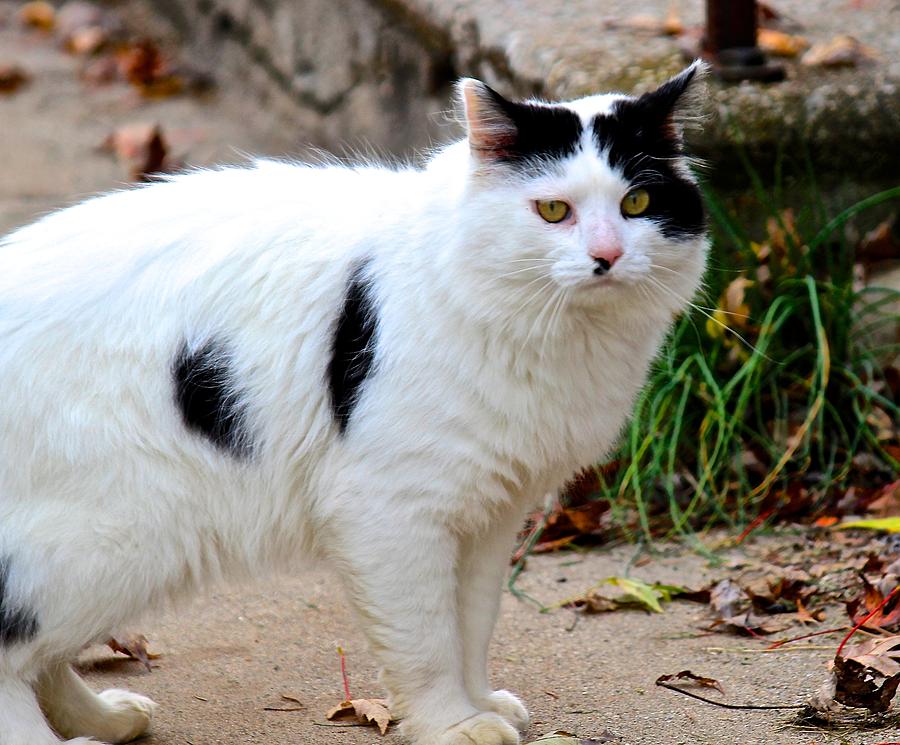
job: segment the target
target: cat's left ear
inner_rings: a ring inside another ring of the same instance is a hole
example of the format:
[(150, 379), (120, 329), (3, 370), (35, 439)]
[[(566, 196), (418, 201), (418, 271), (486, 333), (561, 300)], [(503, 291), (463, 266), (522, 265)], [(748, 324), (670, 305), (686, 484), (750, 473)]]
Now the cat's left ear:
[(457, 87), (464, 111), (468, 140), (473, 153), (484, 158), (501, 157), (514, 147), (518, 136), (518, 130), (515, 119), (515, 104), (505, 99), (498, 93), (481, 81), (471, 78), (460, 80)]
[(643, 121), (659, 128), (659, 133), (669, 139), (680, 140), (685, 126), (698, 121), (703, 115), (704, 103), (707, 97), (706, 79), (709, 71), (709, 64), (698, 59), (680, 73), (666, 81), (655, 90), (640, 96), (632, 105)]

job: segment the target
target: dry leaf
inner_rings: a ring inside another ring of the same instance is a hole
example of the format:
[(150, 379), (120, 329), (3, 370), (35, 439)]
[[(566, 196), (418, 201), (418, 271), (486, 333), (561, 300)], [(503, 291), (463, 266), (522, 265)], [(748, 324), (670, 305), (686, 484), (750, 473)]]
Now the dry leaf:
[(361, 725), (375, 725), (383, 736), (393, 720), (385, 700), (381, 699), (354, 699), (349, 701), (344, 701), (331, 709), (326, 715), (326, 719), (330, 720), (347, 721)]
[(885, 589), (872, 583), (865, 575), (860, 575), (863, 585), (863, 592), (859, 595), (846, 603), (847, 612), (854, 625), (859, 623), (874, 611), (874, 615), (865, 622), (865, 628), (876, 628), (889, 631), (900, 630), (900, 593), (897, 594), (882, 607), (878, 608), (896, 587), (896, 575), (891, 575), (893, 586)]
[(543, 735), (536, 740), (526, 743), (526, 745), (601, 745), (605, 743), (611, 744), (621, 742), (618, 737), (609, 732), (602, 733), (598, 738), (586, 739), (580, 738), (566, 731), (559, 730)]
[(68, 51), (77, 55), (86, 56), (94, 54), (100, 50), (108, 40), (107, 32), (101, 26), (87, 26), (76, 30), (70, 35), (65, 42), (65, 46)]
[(49, 31), (55, 26), (56, 14), (54, 7), (48, 2), (41, 0), (37, 0), (33, 2), (28, 2), (23, 5), (19, 12), (19, 17), (22, 23), (28, 26), (45, 31)]
[(164, 59), (157, 45), (150, 40), (139, 40), (118, 52), (118, 63), (123, 77), (136, 87), (142, 95), (149, 97), (164, 97), (182, 93), (185, 84), (180, 78), (172, 73), (169, 65)]
[(863, 44), (854, 37), (847, 35), (838, 35), (827, 41), (815, 45), (808, 50), (801, 60), (804, 65), (829, 67), (856, 66), (874, 61), (877, 57), (874, 49)]
[(623, 29), (635, 32), (658, 35), (679, 36), (685, 31), (684, 27), (674, 8), (670, 7), (665, 19), (654, 15), (642, 13), (633, 15), (623, 20), (613, 19), (607, 21), (605, 25), (610, 29)]
[(696, 683), (701, 686), (714, 689), (725, 695), (724, 687), (715, 679), (710, 678), (697, 675), (688, 670), (684, 670), (675, 674), (663, 675), (658, 678), (656, 682), (658, 684), (675, 680), (685, 680)]
[(20, 66), (12, 64), (0, 64), (0, 94), (8, 94), (16, 91), (30, 80), (30, 76)]
[(263, 711), (286, 712), (290, 712), (301, 711), (305, 708), (299, 698), (288, 694), (282, 694), (281, 699), (294, 705), (292, 706), (284, 706), (280, 707), (272, 706), (263, 707)]
[(144, 635), (131, 635), (120, 641), (114, 638), (109, 640), (107, 644), (114, 652), (121, 653), (144, 664), (148, 671), (152, 671), (151, 660), (158, 659), (160, 655), (149, 652), (147, 648), (148, 641)]
[(147, 181), (150, 174), (166, 172), (167, 166), (168, 146), (163, 136), (161, 128), (155, 124), (138, 123), (123, 126), (110, 134), (100, 147), (115, 154), (121, 162), (128, 167), (130, 179), (137, 181)]
[(764, 51), (775, 56), (788, 57), (795, 57), (809, 47), (809, 43), (804, 37), (793, 35), (777, 30), (765, 28), (759, 28), (757, 35), (757, 44)]
[[(867, 709), (874, 713), (887, 711), (900, 683), (900, 635), (883, 638), (872, 639), (847, 648), (844, 655), (835, 657), (832, 666), (834, 689), (833, 700), (846, 706)], [(828, 706), (827, 690), (832, 681), (828, 681), (819, 698), (823, 700), (818, 703)]]

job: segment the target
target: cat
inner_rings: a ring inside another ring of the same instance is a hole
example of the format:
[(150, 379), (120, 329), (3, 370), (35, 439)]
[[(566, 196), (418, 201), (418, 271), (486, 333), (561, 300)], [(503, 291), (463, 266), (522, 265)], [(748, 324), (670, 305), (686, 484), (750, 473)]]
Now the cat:
[(510, 551), (525, 515), (537, 500), (610, 451), (673, 320), (700, 286), (708, 248), (704, 207), (683, 146), (682, 125), (694, 116), (706, 69), (699, 60), (649, 94), (599, 94), (560, 104), (510, 101), (474, 78), (457, 84), (467, 137), (438, 150), (422, 167), (271, 162), (186, 173), (85, 201), (16, 230), (0, 246), (0, 745), (123, 743), (147, 732), (156, 704), (124, 689), (92, 692), (70, 666), (78, 651), (155, 610), (196, 595), (220, 582), (293, 568), (301, 557), (323, 557), (341, 576), (406, 739), (415, 745), (513, 745), (530, 718), (517, 696), (491, 687), (486, 662)]

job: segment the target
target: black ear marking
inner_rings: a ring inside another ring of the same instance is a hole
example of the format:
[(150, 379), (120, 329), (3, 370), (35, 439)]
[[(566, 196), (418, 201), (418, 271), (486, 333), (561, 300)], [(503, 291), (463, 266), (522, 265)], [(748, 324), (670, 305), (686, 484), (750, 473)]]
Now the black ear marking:
[(708, 66), (704, 62), (697, 60), (679, 73), (663, 83), (655, 90), (645, 93), (635, 100), (621, 101), (616, 108), (633, 110), (635, 119), (642, 122), (644, 136), (660, 136), (675, 142), (680, 142), (679, 119), (687, 115), (700, 94), (698, 90), (704, 88), (699, 82), (706, 77)]
[(10, 562), (8, 558), (0, 558), (0, 645), (7, 646), (32, 640), (37, 634), (39, 630), (39, 625), (36, 615), (29, 610), (14, 606), (9, 596)]
[(245, 414), (235, 387), (234, 376), (223, 344), (210, 340), (199, 348), (191, 349), (186, 341), (176, 356), (172, 372), (175, 389), (175, 399), (183, 420), (188, 429), (203, 435), (218, 448), (237, 457), (249, 455), (252, 449), (249, 434), (246, 429)]
[(583, 130), (582, 122), (576, 113), (564, 107), (509, 101), (484, 83), (473, 79), (461, 81), (459, 88), (465, 109), (468, 137), (471, 150), (481, 161), (506, 163), (514, 165), (527, 165), (539, 160), (560, 159), (575, 152), (578, 148)]
[(619, 170), (630, 185), (645, 188), (650, 194), (650, 209), (639, 219), (649, 219), (657, 223), (662, 234), (675, 240), (692, 238), (701, 235), (707, 226), (700, 192), (696, 185), (677, 164), (684, 154), (679, 121), (691, 107), (691, 99), (696, 95), (696, 82), (705, 75), (706, 67), (703, 62), (696, 62), (655, 90), (638, 98), (623, 98), (614, 103), (609, 113), (595, 116), (592, 124), (595, 146), (612, 168)]
[(361, 393), (362, 386), (371, 373), (375, 355), (377, 317), (370, 281), (366, 274), (366, 264), (362, 263), (352, 272), (346, 289), (343, 306), (336, 325), (332, 345), (332, 356), (328, 366), (327, 377), (331, 397), (332, 411), (341, 434), (345, 433)]

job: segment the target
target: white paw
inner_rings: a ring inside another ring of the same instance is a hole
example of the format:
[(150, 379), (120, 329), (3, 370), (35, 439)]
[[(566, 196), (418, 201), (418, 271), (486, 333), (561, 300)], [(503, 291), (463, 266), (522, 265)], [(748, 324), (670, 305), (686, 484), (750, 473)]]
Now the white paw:
[(496, 690), (483, 699), (476, 702), (479, 708), (494, 712), (502, 717), (519, 731), (524, 731), (530, 723), (530, 716), (525, 706), (519, 698), (507, 690)]
[(519, 745), (520, 741), (518, 733), (503, 717), (493, 713), (482, 713), (469, 718), (448, 729), (439, 739), (438, 745)]
[(98, 694), (100, 698), (108, 708), (103, 721), (103, 731), (95, 734), (100, 738), (111, 743), (123, 743), (128, 742), (146, 733), (149, 729), (153, 714), (158, 706), (155, 702), (145, 696), (121, 689), (110, 689)]

